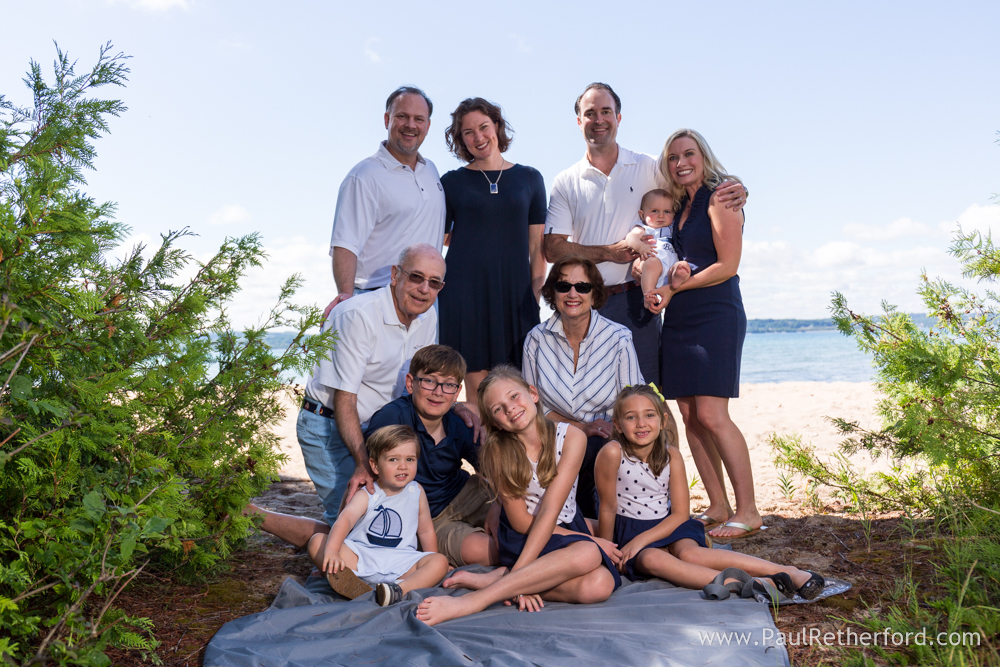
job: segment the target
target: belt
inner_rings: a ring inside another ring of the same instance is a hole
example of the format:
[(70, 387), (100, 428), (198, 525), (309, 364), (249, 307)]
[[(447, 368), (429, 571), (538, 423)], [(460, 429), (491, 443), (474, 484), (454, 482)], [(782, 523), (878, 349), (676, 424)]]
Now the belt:
[(330, 419), (334, 419), (334, 411), (326, 407), (307, 398), (304, 398), (302, 405), (302, 409)]
[(632, 281), (612, 286), (606, 288), (609, 297), (611, 296), (623, 293), (633, 289), (639, 286), (636, 282)]

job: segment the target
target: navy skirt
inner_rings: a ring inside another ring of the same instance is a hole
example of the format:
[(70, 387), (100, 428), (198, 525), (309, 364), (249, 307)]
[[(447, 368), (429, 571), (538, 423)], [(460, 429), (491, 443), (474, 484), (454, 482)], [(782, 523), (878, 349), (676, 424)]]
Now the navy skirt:
[[(614, 529), (614, 542), (621, 549), (637, 536), (661, 523), (662, 519), (643, 520), (630, 518), (620, 515), (616, 515)], [(705, 536), (704, 523), (695, 519), (688, 519), (674, 530), (671, 534), (646, 546), (644, 549), (653, 548), (664, 548), (682, 539), (691, 539), (703, 547), (707, 547)], [(626, 573), (630, 579), (634, 580), (642, 575), (636, 575), (634, 571), (636, 556), (629, 560), (626, 564)]]
[[(525, 545), (527, 536), (519, 533), (510, 525), (505, 512), (502, 508), (499, 522), (498, 539), (499, 556), (501, 565), (510, 568), (515, 564)], [(557, 524), (562, 528), (584, 534), (582, 535), (569, 535), (553, 534), (541, 551), (539, 557), (565, 547), (574, 542), (581, 541), (593, 541), (585, 535), (590, 535), (590, 529), (578, 507), (574, 518), (569, 524), (561, 523)], [(603, 563), (613, 575), (615, 583), (615, 591), (621, 584), (621, 578), (619, 573), (611, 560), (604, 551), (600, 550), (603, 559)]]

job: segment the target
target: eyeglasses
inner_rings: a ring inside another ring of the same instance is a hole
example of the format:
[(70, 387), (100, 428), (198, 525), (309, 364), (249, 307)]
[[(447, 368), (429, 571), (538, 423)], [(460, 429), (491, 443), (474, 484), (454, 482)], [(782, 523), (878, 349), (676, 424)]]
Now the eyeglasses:
[(415, 379), (422, 388), (429, 392), (436, 391), (437, 387), (441, 387), (443, 394), (455, 394), (459, 391), (460, 385), (452, 382), (440, 382), (428, 377), (416, 377)]
[(444, 281), (434, 278), (429, 278), (417, 272), (410, 272), (397, 265), (400, 272), (406, 274), (408, 282), (417, 285), (421, 285), (426, 281), (430, 289), (437, 291), (441, 290), (446, 285)]
[(577, 293), (582, 295), (590, 293), (593, 288), (593, 284), (589, 282), (570, 283), (566, 281), (559, 281), (554, 284), (555, 291), (559, 293), (568, 293), (571, 289), (575, 289)]

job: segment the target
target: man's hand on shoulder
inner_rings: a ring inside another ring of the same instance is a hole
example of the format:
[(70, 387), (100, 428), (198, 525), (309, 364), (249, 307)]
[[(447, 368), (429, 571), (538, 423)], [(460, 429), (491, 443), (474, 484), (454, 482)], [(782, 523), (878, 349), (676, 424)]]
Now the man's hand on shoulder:
[(485, 440), (485, 429), (479, 416), (463, 402), (459, 402), (454, 405), (453, 410), (469, 428), (473, 430), (473, 441), (482, 444)]
[(328, 306), (325, 309), (323, 313), (322, 321), (325, 321), (334, 307), (343, 301), (344, 301), (354, 296), (350, 293), (340, 293), (334, 300), (330, 302)]
[(742, 209), (746, 202), (748, 194), (748, 191), (743, 184), (733, 180), (728, 180), (720, 184), (714, 193), (717, 201), (724, 204), (726, 208), (732, 208), (738, 211)]
[(341, 505), (341, 510), (349, 503), (357, 491), (364, 487), (370, 495), (374, 493), (374, 477), (366, 464), (365, 466), (356, 468), (350, 480)]

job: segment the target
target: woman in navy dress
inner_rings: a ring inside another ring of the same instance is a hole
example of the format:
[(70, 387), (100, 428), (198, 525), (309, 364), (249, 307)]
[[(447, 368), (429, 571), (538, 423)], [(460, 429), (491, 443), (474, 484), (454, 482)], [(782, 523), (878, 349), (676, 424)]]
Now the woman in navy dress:
[[(729, 416), (728, 399), (738, 397), (741, 354), (747, 325), (737, 275), (741, 255), (743, 214), (733, 208), (726, 208), (714, 195), (716, 186), (733, 177), (726, 174), (702, 136), (690, 129), (676, 131), (665, 144), (659, 167), (675, 203), (674, 245), (679, 257), (693, 265), (692, 276), (675, 291), (665, 309), (661, 341), (661, 376), (664, 397), (677, 399), (694, 460), (709, 497), (710, 506), (699, 518), (706, 524), (725, 522), (710, 532), (714, 538), (740, 537), (758, 530), (763, 523), (756, 506), (750, 458), (745, 438)], [(733, 484), (737, 511), (730, 510), (723, 474), (723, 464)]]
[(478, 97), (464, 100), (452, 114), (452, 125), (445, 131), (448, 148), (467, 165), (441, 177), (446, 199), (447, 284), (439, 294), (439, 342), (460, 351), (469, 369), (465, 379), (467, 397), (475, 397), (478, 386), (490, 368), (501, 363), (511, 363), (520, 369), (524, 340), (528, 332), (540, 322), (538, 301), (546, 267), (542, 252), (542, 235), (547, 207), (544, 180), (536, 169), (507, 161), (502, 154), (510, 147), (512, 131), (498, 106)]

